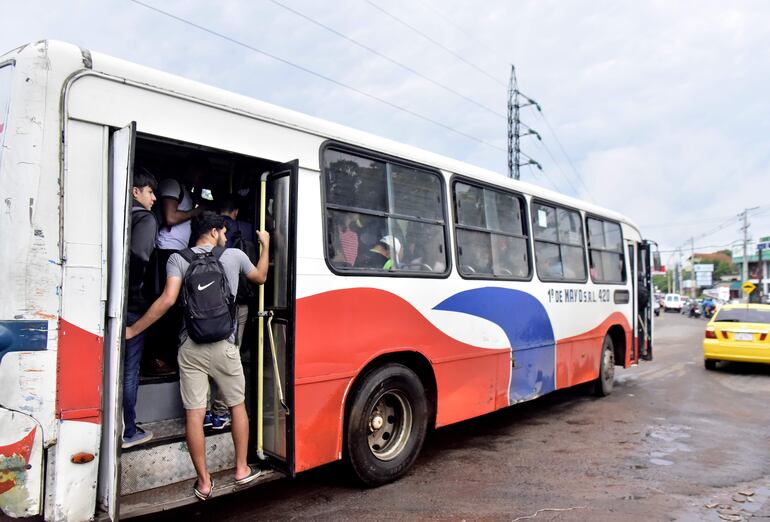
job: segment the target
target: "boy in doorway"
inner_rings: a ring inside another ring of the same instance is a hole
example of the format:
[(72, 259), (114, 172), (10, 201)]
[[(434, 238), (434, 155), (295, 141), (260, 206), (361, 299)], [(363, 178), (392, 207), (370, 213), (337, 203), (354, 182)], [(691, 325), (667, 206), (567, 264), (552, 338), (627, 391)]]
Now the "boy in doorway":
[[(249, 435), (249, 423), (245, 405), (245, 381), (239, 351), (235, 344), (237, 332), (237, 322), (233, 316), (230, 336), (222, 341), (200, 344), (189, 338), (184, 327), (181, 333), (182, 344), (179, 349), (178, 360), (180, 371), (180, 390), (186, 413), (186, 439), (192, 462), (197, 474), (194, 493), (201, 500), (208, 499), (213, 489), (213, 482), (207, 470), (205, 454), (205, 437), (203, 425), (209, 388), (209, 377), (216, 382), (221, 394), (230, 410), (232, 425), (231, 433), (235, 449), (235, 485), (246, 485), (259, 477), (262, 471), (247, 464), (247, 455)], [(177, 300), (190, 264), (181, 254), (177, 253), (169, 257), (166, 284), (162, 294), (139, 320), (127, 329), (125, 338), (130, 339), (139, 334), (159, 319)], [(219, 258), (226, 277), (232, 299), (237, 294), (239, 274), (244, 274), (249, 282), (262, 285), (266, 280), (268, 267), (269, 233), (259, 231), (257, 236), (262, 248), (256, 268), (249, 260), (245, 253), (237, 249), (224, 249)], [(224, 217), (207, 211), (192, 219), (192, 235), (195, 239), (194, 254), (211, 253), (215, 246), (224, 247), (226, 241)]]
[[(132, 194), (133, 202), (131, 217), (131, 236), (127, 309), (127, 325), (133, 325), (147, 309), (149, 304), (146, 299), (143, 283), (149, 260), (153, 252), (158, 228), (156, 219), (151, 209), (156, 200), (155, 191), (157, 187), (156, 179), (147, 169), (139, 168), (133, 178)], [(122, 447), (127, 448), (150, 441), (153, 436), (151, 431), (137, 427), (135, 410), (139, 381), (139, 372), (145, 338), (143, 333), (126, 341), (124, 353), (123, 404), (124, 429)]]

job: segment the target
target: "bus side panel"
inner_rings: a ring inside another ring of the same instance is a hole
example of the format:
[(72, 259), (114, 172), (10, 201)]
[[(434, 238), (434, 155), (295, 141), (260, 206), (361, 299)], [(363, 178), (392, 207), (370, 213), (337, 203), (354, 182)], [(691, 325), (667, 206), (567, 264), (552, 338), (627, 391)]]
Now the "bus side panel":
[[(55, 459), (55, 475), (53, 479), (53, 509), (55, 518), (82, 520), (91, 518), (95, 511), (101, 430), (105, 301), (106, 297), (105, 271), (106, 253), (104, 247), (103, 228), (108, 167), (108, 134), (103, 126), (69, 120), (66, 128), (63, 217), (63, 248), (64, 252), (59, 354), (57, 368), (56, 412), (60, 423)], [(78, 453), (95, 456), (92, 460), (72, 459)]]
[[(436, 428), (494, 411), (496, 407), (498, 396), (497, 376), (504, 368), (510, 376), (510, 355), (508, 351), (488, 350), (484, 356), (476, 356), (444, 363), (434, 363), (438, 400), (436, 416)], [(508, 383), (507, 375), (504, 383)], [(503, 392), (507, 395), (507, 389)]]
[[(372, 288), (353, 288), (326, 292), (297, 300), (296, 347), (296, 470), (300, 471), (340, 458), (344, 411), (344, 392), (349, 382), (373, 359), (387, 353), (408, 351), (420, 353), (433, 364), (440, 398), (437, 425), (443, 425), (493, 411), (501, 398), (496, 376), (506, 371), (510, 374), (510, 348), (496, 349), (482, 348), (463, 343), (447, 335), (436, 327), (408, 302), (392, 293)], [(319, 441), (319, 434), (323, 434), (323, 446)]]
[[(618, 325), (623, 328), (626, 338), (626, 346), (630, 346), (630, 327), (624, 314), (620, 312), (613, 312), (600, 324), (594, 328), (581, 334), (571, 337), (557, 340), (557, 354), (565, 353), (564, 361), (557, 362), (558, 367), (563, 367), (568, 380), (562, 382), (557, 380), (561, 389), (596, 379), (598, 375), (603, 340), (612, 325)], [(622, 362), (624, 366), (628, 366), (628, 350), (626, 350), (626, 360)], [(567, 348), (569, 352), (569, 358), (566, 358)]]

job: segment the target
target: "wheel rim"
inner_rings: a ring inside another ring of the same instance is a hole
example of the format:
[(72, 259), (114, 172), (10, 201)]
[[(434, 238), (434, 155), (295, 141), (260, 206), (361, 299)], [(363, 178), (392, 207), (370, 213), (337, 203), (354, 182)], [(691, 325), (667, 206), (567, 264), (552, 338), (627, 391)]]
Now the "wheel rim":
[(606, 385), (612, 385), (614, 378), (614, 355), (613, 350), (609, 349), (605, 346), (603, 357), (603, 380)]
[(381, 393), (375, 401), (368, 415), (368, 443), (370, 450), (375, 457), (383, 461), (388, 461), (397, 457), (407, 444), (412, 430), (412, 410), (410, 402), (400, 390), (388, 390)]

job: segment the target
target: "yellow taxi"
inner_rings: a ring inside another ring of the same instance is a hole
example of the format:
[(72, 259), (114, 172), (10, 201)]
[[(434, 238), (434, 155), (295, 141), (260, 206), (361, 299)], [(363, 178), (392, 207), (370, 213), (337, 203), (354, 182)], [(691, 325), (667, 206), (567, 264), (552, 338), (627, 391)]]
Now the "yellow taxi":
[(760, 304), (737, 304), (723, 306), (709, 322), (706, 328), (703, 346), (704, 352), (704, 362), (706, 369), (714, 370), (718, 361), (734, 361), (760, 363), (770, 363), (770, 305)]

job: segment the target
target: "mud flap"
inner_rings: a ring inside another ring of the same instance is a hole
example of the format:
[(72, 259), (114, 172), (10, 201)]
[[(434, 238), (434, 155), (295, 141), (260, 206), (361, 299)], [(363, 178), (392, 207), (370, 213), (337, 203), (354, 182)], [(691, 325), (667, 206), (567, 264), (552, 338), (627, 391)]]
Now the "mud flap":
[(11, 517), (24, 517), (40, 514), (43, 471), (42, 463), (43, 449), (43, 434), (40, 425), (31, 417), (21, 413), (0, 408), (0, 511)]

